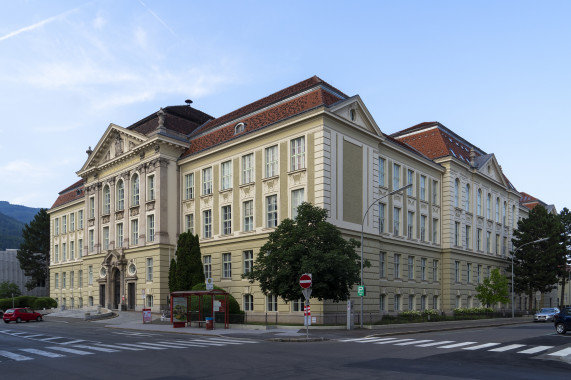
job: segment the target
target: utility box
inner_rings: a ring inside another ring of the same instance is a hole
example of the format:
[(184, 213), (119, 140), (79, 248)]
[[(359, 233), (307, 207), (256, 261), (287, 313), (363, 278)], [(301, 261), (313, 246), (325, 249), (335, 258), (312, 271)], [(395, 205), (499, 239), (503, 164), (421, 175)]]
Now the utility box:
[(350, 330), (354, 328), (354, 317), (353, 308), (354, 304), (352, 300), (348, 300), (347, 303), (347, 330)]

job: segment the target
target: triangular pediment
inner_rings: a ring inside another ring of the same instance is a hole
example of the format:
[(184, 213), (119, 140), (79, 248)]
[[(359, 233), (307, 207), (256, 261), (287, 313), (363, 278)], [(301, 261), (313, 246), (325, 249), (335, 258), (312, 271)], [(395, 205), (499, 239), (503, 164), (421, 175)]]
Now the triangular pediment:
[(483, 175), (488, 177), (495, 181), (500, 183), (506, 186), (508, 185), (505, 177), (500, 166), (497, 161), (494, 154), (486, 154), (488, 155), (477, 157), (476, 162), (478, 171)]
[(376, 135), (384, 139), (382, 132), (365, 105), (359, 96), (357, 95), (331, 106), (330, 111), (334, 114), (353, 123), (356, 127), (360, 128)]
[(130, 155), (137, 150), (137, 147), (146, 142), (149, 138), (142, 134), (121, 127), (111, 123), (93, 150), (89, 154), (88, 158), (83, 166), (76, 174), (81, 175), (86, 172), (100, 167), (108, 162), (120, 157)]

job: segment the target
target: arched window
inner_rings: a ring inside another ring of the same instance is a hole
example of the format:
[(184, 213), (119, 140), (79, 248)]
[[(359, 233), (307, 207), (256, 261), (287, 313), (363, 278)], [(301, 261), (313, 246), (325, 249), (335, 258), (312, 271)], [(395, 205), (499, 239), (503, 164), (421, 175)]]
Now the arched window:
[(482, 194), (481, 189), (478, 189), (477, 196), (477, 215), (479, 216), (483, 215), (481, 213), (481, 203), (482, 199), (481, 198)]
[(135, 173), (132, 177), (131, 180), (131, 205), (134, 206), (139, 205), (139, 175)]
[(124, 183), (122, 179), (121, 179), (117, 182), (116, 191), (116, 200), (117, 205), (116, 206), (118, 211), (120, 211), (124, 209)]
[(102, 210), (104, 215), (108, 215), (110, 212), (110, 189), (108, 185), (105, 185), (103, 189), (103, 210)]
[(507, 207), (507, 203), (508, 202), (504, 201), (502, 211), (502, 224), (506, 225), (506, 219)]
[(488, 192), (487, 199), (486, 209), (487, 213), (487, 219), (491, 219), (491, 194), (489, 193)]
[(498, 196), (496, 200), (495, 215), (495, 219), (496, 223), (499, 223), (499, 218), (500, 200)]
[(470, 210), (470, 200), (471, 196), (470, 189), (470, 185), (468, 184), (466, 184), (466, 192), (465, 205), (465, 209), (468, 213)]
[(459, 179), (457, 179), (455, 180), (454, 189), (454, 205), (455, 207), (459, 207), (459, 195), (460, 183)]

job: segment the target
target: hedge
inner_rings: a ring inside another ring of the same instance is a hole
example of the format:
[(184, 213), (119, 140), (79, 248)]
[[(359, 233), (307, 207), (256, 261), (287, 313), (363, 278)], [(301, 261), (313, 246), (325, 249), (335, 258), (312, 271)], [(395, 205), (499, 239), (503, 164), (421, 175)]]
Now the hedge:
[(57, 302), (55, 299), (48, 297), (22, 296), (20, 296), (13, 299), (11, 298), (0, 299), (0, 309), (5, 311), (6, 310), (13, 307), (27, 307), (38, 310), (39, 309), (57, 307)]

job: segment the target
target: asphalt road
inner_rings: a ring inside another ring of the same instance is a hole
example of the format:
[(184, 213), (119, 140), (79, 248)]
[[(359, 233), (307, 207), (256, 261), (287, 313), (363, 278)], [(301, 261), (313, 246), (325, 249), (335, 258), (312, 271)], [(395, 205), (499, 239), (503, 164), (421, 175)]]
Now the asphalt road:
[(552, 324), (530, 324), (371, 338), (353, 338), (341, 337), (321, 342), (277, 342), (243, 338), (217, 337), (105, 328), (105, 324), (49, 319), (43, 322), (0, 324), (0, 374), (37, 379), (104, 379), (111, 378), (134, 379), (330, 379), (355, 379), (372, 378), (397, 379), (571, 379), (571, 364), (561, 360), (562, 355), (571, 350), (571, 334), (559, 336), (554, 333)]

